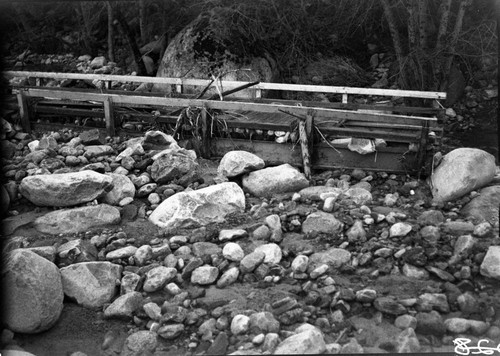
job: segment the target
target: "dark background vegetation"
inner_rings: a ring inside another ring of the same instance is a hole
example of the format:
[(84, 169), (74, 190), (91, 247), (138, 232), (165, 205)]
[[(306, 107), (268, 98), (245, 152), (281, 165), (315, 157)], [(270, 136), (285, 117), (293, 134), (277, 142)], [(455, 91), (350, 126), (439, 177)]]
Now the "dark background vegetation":
[[(243, 0), (147, 0), (113, 1), (39, 1), (4, 1), (0, 9), (4, 15), (5, 28), (9, 35), (6, 51), (7, 55), (17, 55), (28, 49), (33, 53), (66, 53), (114, 56), (115, 61), (124, 66), (131, 55), (123, 25), (127, 26), (139, 47), (157, 39), (165, 44), (194, 19), (204, 12), (206, 19), (206, 31), (217, 39), (221, 48), (209, 48), (223, 51), (227, 45), (233, 54), (242, 57), (266, 54), (274, 59), (284, 81), (292, 75), (297, 74), (309, 63), (323, 57), (342, 55), (350, 57), (363, 68), (369, 68), (369, 58), (374, 53), (386, 52), (393, 56), (400, 89), (443, 90), (446, 86), (452, 60), (469, 79), (473, 72), (498, 60), (498, 45), (496, 13), (500, 10), (494, 0)], [(109, 43), (108, 31), (113, 31), (112, 44)]]

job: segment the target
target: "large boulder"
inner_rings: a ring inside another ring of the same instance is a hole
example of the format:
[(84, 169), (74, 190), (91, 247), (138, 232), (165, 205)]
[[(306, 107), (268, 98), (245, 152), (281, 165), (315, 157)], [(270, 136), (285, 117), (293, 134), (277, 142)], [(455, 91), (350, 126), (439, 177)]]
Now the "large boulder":
[(242, 183), (244, 188), (254, 195), (261, 197), (268, 197), (277, 194), (298, 191), (309, 186), (309, 183), (305, 176), (295, 168), (288, 164), (284, 164), (279, 166), (267, 168), (251, 172), (247, 175), (243, 177)]
[[(157, 77), (212, 79), (212, 72), (224, 73), (223, 80), (232, 81), (251, 81), (272, 82), (275, 76), (273, 72), (274, 64), (272, 60), (260, 57), (249, 57), (243, 58), (239, 53), (248, 53), (249, 49), (244, 40), (236, 39), (236, 31), (232, 30), (230, 21), (220, 21), (223, 14), (217, 14), (215, 9), (214, 12), (202, 14), (190, 24), (176, 35), (169, 44), (160, 63), (157, 73)], [(242, 98), (252, 98), (253, 94), (250, 88), (231, 95)], [(152, 90), (167, 92), (171, 92), (171, 85), (155, 84)], [(185, 92), (190, 93), (199, 92), (199, 89), (186, 87)], [(205, 95), (209, 96), (218, 93), (213, 86)]]
[(157, 207), (150, 216), (150, 221), (160, 227), (169, 230), (174, 230), (180, 228), (186, 228), (197, 227), (215, 222), (223, 222), (226, 215), (233, 212), (243, 212), (245, 208), (245, 196), (242, 189), (235, 183), (229, 182), (220, 184), (193, 191), (178, 193), (168, 198)]
[(264, 160), (252, 153), (245, 151), (230, 151), (224, 155), (220, 162), (218, 169), (218, 173), (223, 176), (230, 178), (246, 173), (264, 168), (265, 164)]
[(480, 190), (480, 195), (475, 197), (467, 204), (462, 208), (461, 213), (466, 216), (474, 218), (477, 222), (486, 221), (493, 225), (497, 224), (499, 223), (500, 195), (500, 185), (486, 187)]
[(23, 249), (16, 249), (6, 255), (2, 277), (3, 298), (5, 309), (4, 321), (9, 330), (20, 333), (38, 333), (49, 329), (56, 323), (60, 316), (63, 308), (63, 300), (64, 296), (60, 273), (55, 264), (31, 251)]
[(93, 228), (120, 223), (120, 211), (115, 207), (105, 204), (82, 207), (71, 209), (53, 211), (48, 213), (41, 217), (37, 218), (34, 222), (34, 227), (39, 231), (43, 233), (53, 234), (66, 233), (77, 233), (87, 231)]
[(472, 191), (480, 188), (491, 182), (495, 175), (496, 170), (495, 157), (488, 153), (479, 149), (471, 148), (458, 148), (446, 154), (430, 178), (430, 183), (433, 196), (435, 201), (445, 202), (454, 200)]
[(108, 191), (112, 189), (112, 185), (113, 179), (109, 176), (95, 172), (95, 171), (86, 170), (78, 172), (57, 174), (28, 176), (22, 180), (19, 189), (20, 193), (27, 199), (34, 204), (38, 206), (46, 206), (67, 207), (90, 202), (104, 195)]
[(121, 200), (128, 197), (134, 198), (136, 192), (136, 188), (132, 182), (128, 177), (121, 174), (111, 173), (107, 174), (112, 178), (113, 189), (106, 194), (103, 199), (104, 203), (112, 205), (118, 205)]
[(67, 296), (75, 300), (78, 304), (88, 308), (97, 308), (101, 307), (105, 304), (110, 302), (118, 290), (116, 281), (121, 279), (122, 266), (108, 262), (84, 262), (74, 264), (60, 269), (64, 293)]
[(163, 155), (156, 159), (151, 168), (151, 176), (155, 182), (159, 184), (174, 183), (186, 186), (195, 181), (198, 175), (198, 164), (194, 158), (183, 149), (178, 150), (174, 150), (168, 154)]

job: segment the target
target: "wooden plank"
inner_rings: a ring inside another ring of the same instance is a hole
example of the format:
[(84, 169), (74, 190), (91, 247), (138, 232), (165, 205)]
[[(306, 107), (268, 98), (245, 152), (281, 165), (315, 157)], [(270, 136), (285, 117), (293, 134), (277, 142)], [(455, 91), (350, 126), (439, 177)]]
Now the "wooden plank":
[(354, 129), (356, 128), (340, 128), (336, 127), (322, 130), (321, 131), (325, 136), (329, 135), (333, 135), (343, 137), (349, 137), (366, 138), (373, 139), (378, 138), (383, 139), (387, 141), (411, 143), (420, 140), (420, 132), (416, 133), (396, 133), (389, 130), (378, 130), (366, 128)]
[(21, 120), (21, 124), (25, 132), (29, 133), (31, 132), (30, 121), (29, 108), (27, 100), (27, 96), (25, 94), (24, 90), (22, 90), (18, 92), (17, 97), (19, 109)]
[[(319, 144), (315, 146), (315, 164), (311, 167), (314, 169), (325, 169), (346, 168), (350, 169), (359, 168), (375, 171), (396, 172), (410, 172), (406, 165), (413, 165), (414, 157), (410, 155), (406, 155), (406, 159), (401, 160), (405, 148), (381, 148), (376, 154), (362, 155), (351, 151), (344, 147), (337, 145), (333, 145), (340, 153), (338, 153), (326, 144)], [(287, 163), (296, 166), (302, 167), (303, 165), (300, 149), (290, 144), (280, 144), (270, 141), (254, 141), (235, 139), (216, 139), (211, 141), (211, 148), (212, 156), (219, 158), (229, 151), (236, 150), (244, 150), (255, 154), (262, 158), (266, 163), (266, 165), (276, 165)]]
[(59, 114), (62, 115), (83, 116), (92, 117), (104, 117), (104, 113), (102, 110), (100, 111), (84, 109), (64, 108), (60, 107), (44, 106), (37, 105), (33, 110), (36, 113)]
[[(209, 108), (213, 109), (239, 111), (250, 110), (250, 111), (276, 113), (285, 110), (298, 115), (305, 115), (310, 108), (304, 107), (282, 105), (276, 106), (268, 104), (264, 104), (245, 102), (219, 101), (213, 101), (198, 99), (166, 98), (138, 96), (128, 96), (113, 94), (85, 93), (68, 92), (56, 90), (34, 88), (30, 88), (25, 90), (29, 96), (62, 99), (90, 101), (103, 101), (105, 97), (109, 96), (115, 105), (132, 105), (137, 104), (157, 106), (172, 106), (181, 107), (194, 106), (201, 107), (205, 105)], [(313, 110), (316, 118), (333, 118), (342, 120), (360, 120), (393, 123), (412, 124), (423, 121), (437, 122), (436, 118), (421, 117), (417, 116), (411, 117), (400, 115), (394, 115), (371, 113), (364, 113), (342, 110), (317, 108)]]
[[(366, 88), (328, 86), (293, 84), (271, 83), (261, 83), (255, 86), (255, 89), (287, 91), (316, 92), (338, 94), (349, 94), (400, 97), (410, 97), (428, 99), (446, 99), (446, 92), (434, 92), (402, 90)], [(129, 76), (93, 74), (67, 73), (43, 72), (8, 71), (4, 73), (8, 77), (32, 77), (62, 79), (100, 80), (109, 81), (147, 83), (168, 84), (199, 86), (205, 87), (210, 84), (210, 80), (196, 79), (168, 78)], [(251, 82), (231, 81), (222, 81), (221, 85), (225, 87), (237, 87)]]
[(104, 111), (106, 123), (106, 127), (108, 135), (112, 137), (115, 136), (115, 122), (113, 110), (113, 104), (111, 98), (110, 99), (109, 97), (104, 100), (103, 105), (104, 103)]

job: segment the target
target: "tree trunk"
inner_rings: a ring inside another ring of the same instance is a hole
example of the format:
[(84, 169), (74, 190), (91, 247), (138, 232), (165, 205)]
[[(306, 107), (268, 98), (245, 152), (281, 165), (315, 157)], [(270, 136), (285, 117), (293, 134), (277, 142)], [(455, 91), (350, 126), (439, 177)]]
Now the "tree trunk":
[(17, 15), (20, 20), (26, 34), (32, 34), (33, 32), (33, 30), (30, 24), (29, 20), (22, 9), (20, 8), (19, 8), (18, 4), (14, 3), (13, 6), (15, 11)]
[(451, 1), (453, 0), (444, 0), (441, 4), (440, 9), (441, 17), (440, 22), (440, 26), (438, 32), (436, 46), (436, 51), (438, 54), (441, 50), (443, 46), (443, 40), (447, 30), (448, 25), (451, 6)]
[(108, 25), (108, 34), (107, 38), (108, 42), (108, 56), (109, 60), (114, 62), (115, 61), (114, 54), (114, 34), (113, 21), (114, 23), (113, 9), (112, 5), (110, 1), (107, 1), (107, 5)]
[(451, 0), (446, 0), (441, 3), (439, 12), (441, 16), (440, 19), (440, 24), (437, 36), (435, 50), (435, 62), (433, 68), (433, 85), (432, 90), (436, 91), (440, 89), (440, 84), (446, 80), (443, 77), (444, 68), (443, 55), (442, 51), (444, 46), (443, 43), (447, 30), (451, 9)]
[(419, 42), (421, 50), (424, 51), (427, 47), (428, 27), (427, 20), (428, 16), (427, 15), (427, 4), (426, 0), (419, 0)]
[(414, 49), (415, 49), (417, 41), (416, 42), (417, 32), (417, 21), (416, 17), (417, 17), (418, 10), (416, 6), (416, 0), (410, 0), (408, 5), (407, 6), (408, 11), (409, 15), (408, 22), (408, 35), (410, 52)]
[(382, 5), (384, 10), (384, 14), (389, 26), (390, 31), (393, 42), (396, 55), (400, 71), (400, 75), (403, 83), (405, 85), (407, 84), (406, 79), (404, 66), (402, 45), (398, 30), (397, 29), (396, 24), (391, 7), (388, 0), (381, 0)]
[(454, 29), (452, 33), (448, 52), (449, 54), (443, 73), (446, 79), (443, 84), (444, 88), (447, 88), (448, 79), (453, 61), (454, 57), (455, 50), (456, 44), (462, 28), (463, 20), (467, 8), (470, 4), (472, 0), (461, 0), (455, 23)]
[(91, 31), (90, 30), (90, 26), (86, 17), (85, 13), (85, 9), (83, 3), (79, 2), (79, 7), (75, 7), (75, 11), (76, 11), (80, 19), (81, 25), (83, 28), (83, 40), (87, 51), (91, 56), (95, 56), (95, 52), (91, 42), (90, 35)]
[(127, 22), (124, 18), (118, 6), (115, 10), (115, 16), (123, 32), (127, 39), (131, 53), (132, 53), (137, 69), (137, 75), (141, 76), (146, 74), (147, 72), (138, 46), (133, 33), (130, 28)]
[(166, 9), (165, 4), (162, 0), (161, 4), (162, 22), (162, 38), (160, 54), (159, 58), (159, 62), (161, 62), (163, 58), (164, 53), (167, 47), (170, 40), (170, 32), (167, 27), (167, 20), (166, 22), (167, 15), (166, 17), (167, 12)]
[(146, 34), (145, 25), (146, 20), (145, 15), (145, 0), (139, 0), (139, 24), (141, 39), (142, 45), (143, 45), (147, 42), (147, 38)]

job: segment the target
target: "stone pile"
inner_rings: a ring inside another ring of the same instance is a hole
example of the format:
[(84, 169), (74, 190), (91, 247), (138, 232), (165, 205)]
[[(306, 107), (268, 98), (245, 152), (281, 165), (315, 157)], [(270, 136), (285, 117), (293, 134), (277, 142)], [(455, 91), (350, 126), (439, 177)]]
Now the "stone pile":
[[(483, 199), (484, 191), (497, 185), (467, 192), (453, 201), (433, 201), (431, 190), (424, 183), (407, 177), (359, 170), (322, 172), (308, 182), (299, 171), (288, 165), (266, 168), (257, 157), (238, 152), (229, 153), (219, 165), (220, 185), (202, 177), (194, 152), (181, 149), (171, 137), (158, 131), (122, 142), (116, 139), (103, 140), (96, 130), (76, 136), (67, 132), (51, 134), (34, 141), (30, 136), (11, 137), (12, 150), (4, 170), (10, 180), (6, 188), (13, 202), (58, 208), (34, 220), (34, 227), (42, 233), (59, 237), (48, 245), (34, 244), (21, 236), (10, 236), (5, 251), (10, 269), (4, 278), (9, 294), (9, 310), (31, 313), (11, 313), (7, 321), (10, 331), (33, 334), (50, 328), (62, 312), (63, 296), (86, 308), (101, 310), (105, 318), (118, 318), (129, 323), (130, 334), (119, 348), (122, 355), (161, 354), (168, 351), (214, 354), (280, 354), (394, 352), (423, 352), (451, 346), (454, 337), (499, 339), (500, 335), (498, 292), (500, 246), (498, 221), (477, 212), (498, 209), (496, 198)], [(131, 236), (119, 222), (146, 219), (159, 228), (154, 236)], [(37, 191), (41, 185), (52, 193), (45, 196)], [(388, 291), (383, 284), (390, 279), (394, 284)], [(38, 298), (20, 297), (24, 290)], [(51, 278), (36, 278), (37, 273)]]

